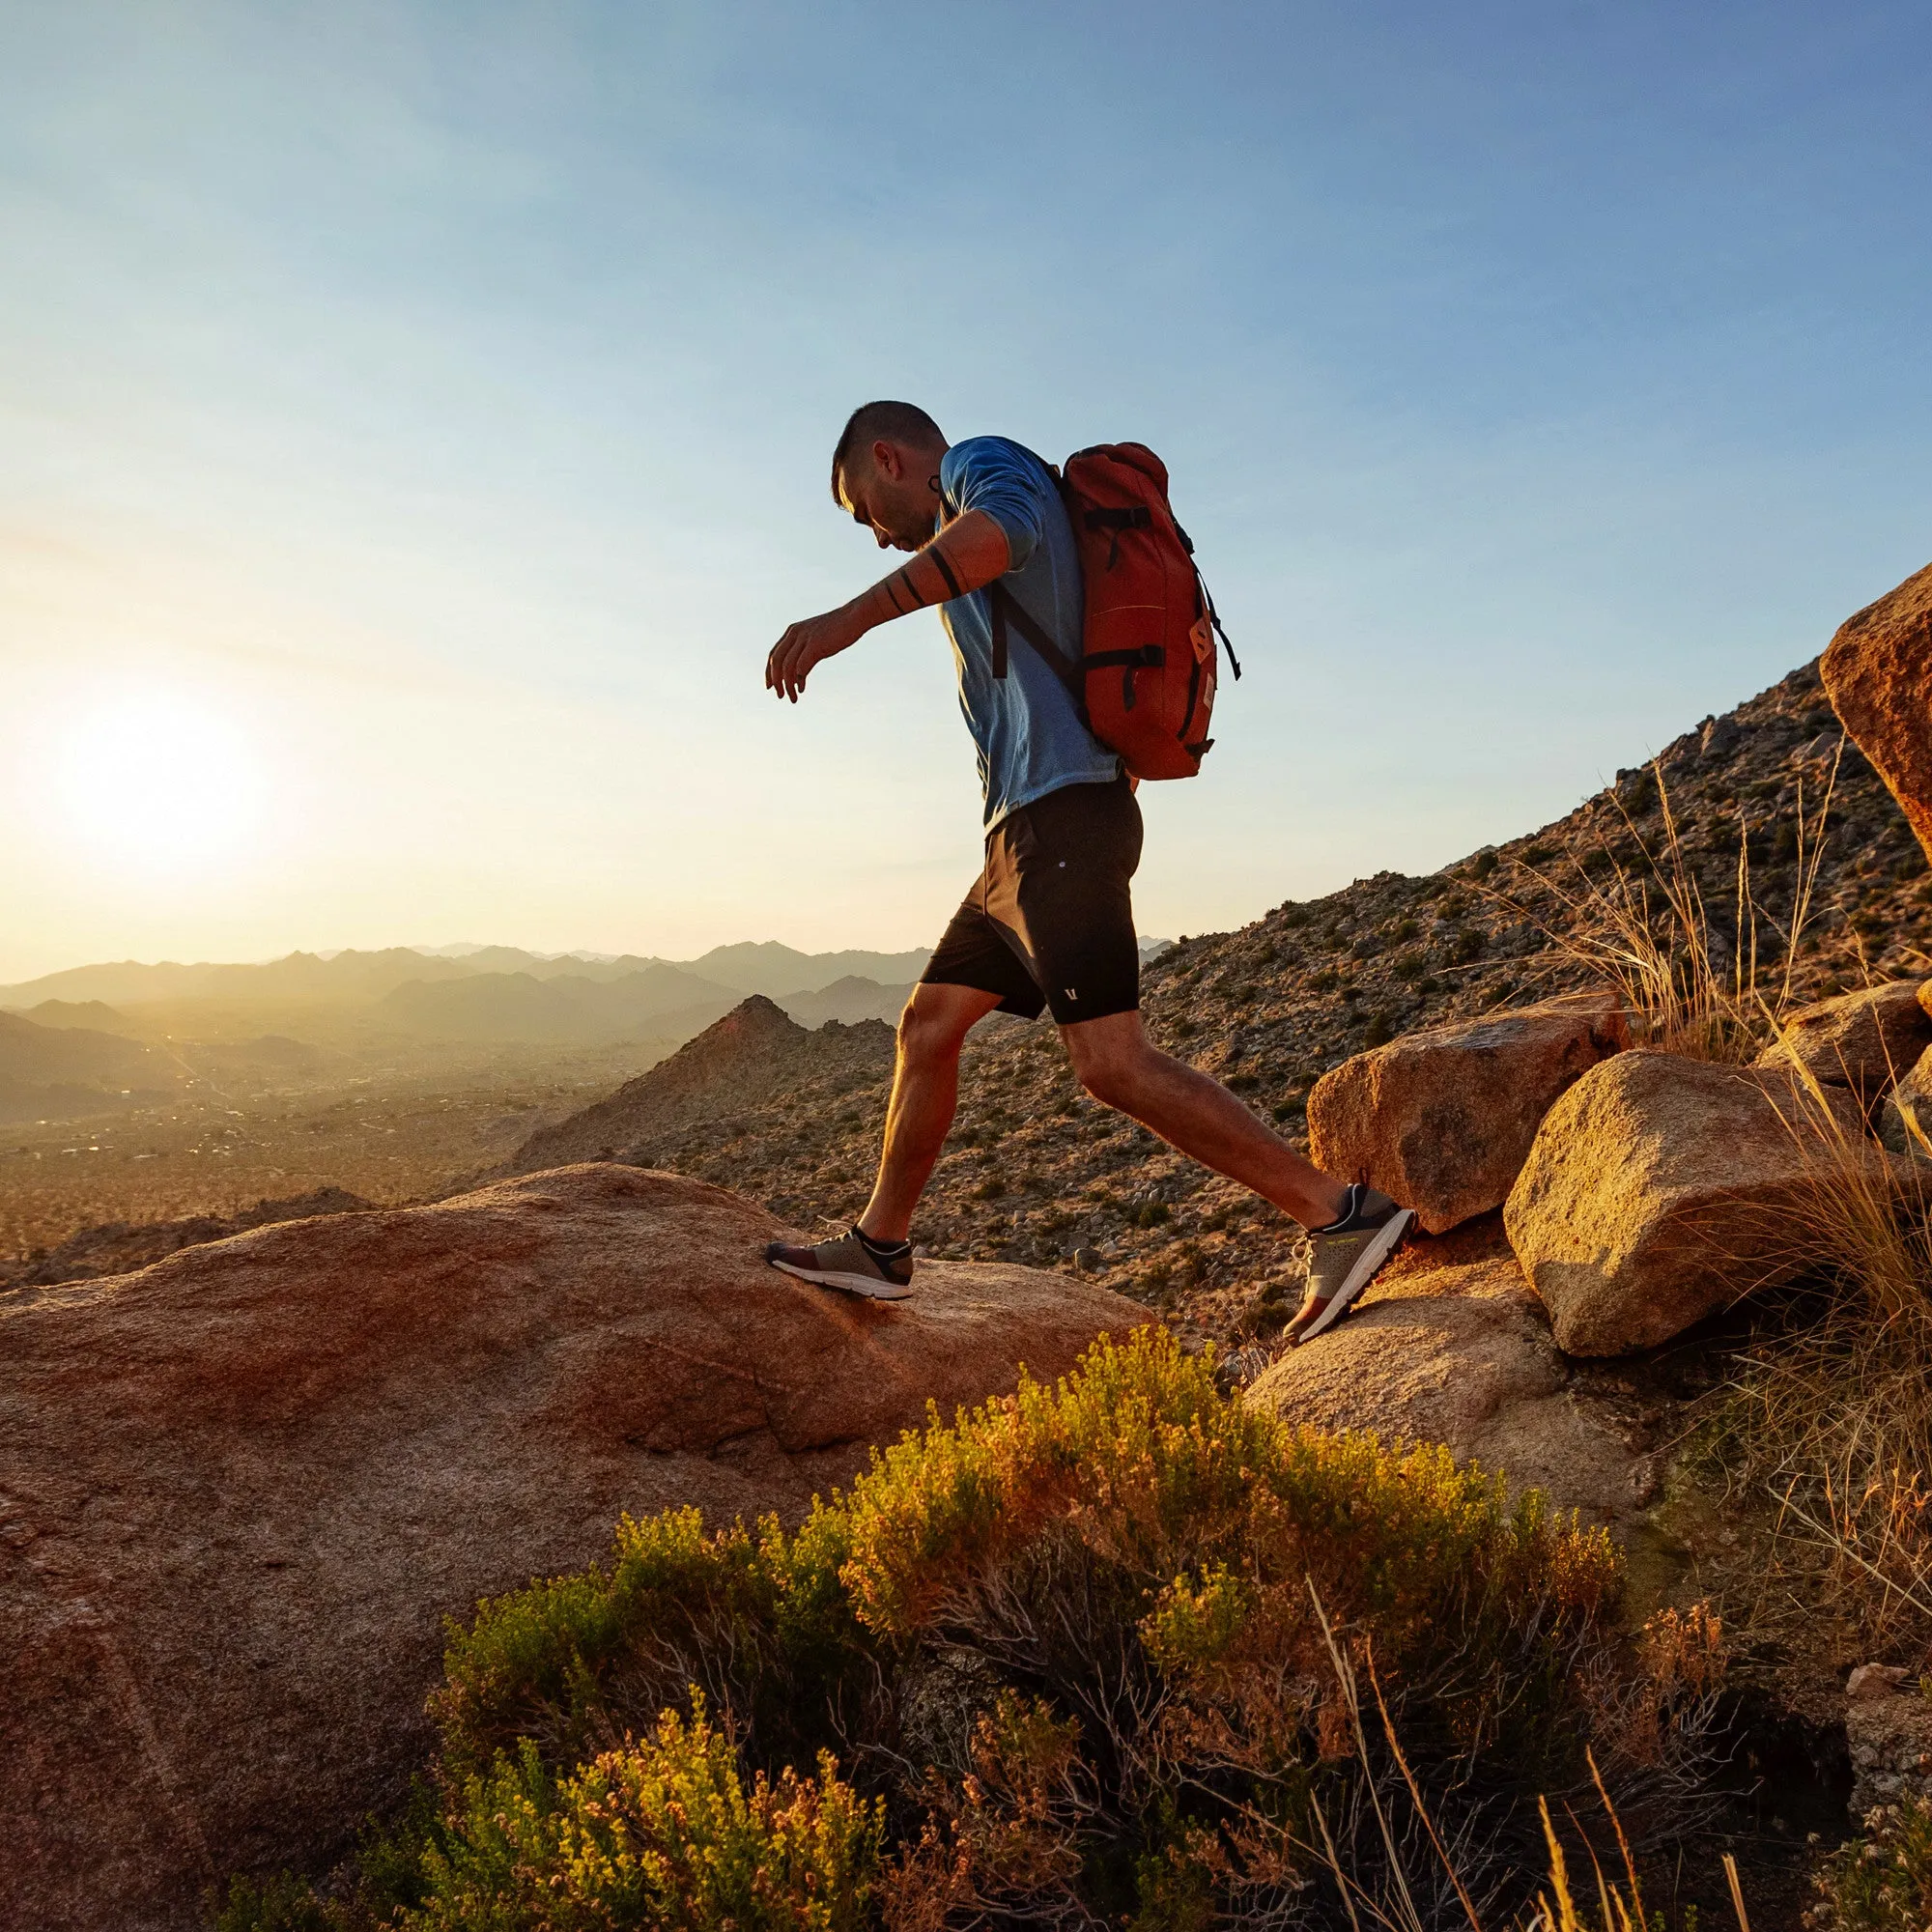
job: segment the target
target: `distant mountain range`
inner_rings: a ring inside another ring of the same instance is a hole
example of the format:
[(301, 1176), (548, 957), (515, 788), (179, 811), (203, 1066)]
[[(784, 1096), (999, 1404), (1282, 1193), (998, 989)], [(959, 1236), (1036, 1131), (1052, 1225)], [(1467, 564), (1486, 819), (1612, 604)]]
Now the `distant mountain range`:
[(684, 1004), (703, 1004), (721, 990), (739, 998), (753, 992), (777, 999), (822, 991), (844, 980), (863, 979), (883, 986), (904, 985), (917, 979), (930, 953), (925, 948), (889, 954), (858, 949), (811, 955), (775, 942), (742, 943), (716, 948), (695, 960), (675, 961), (641, 955), (543, 954), (498, 946), (294, 953), (261, 964), (114, 962), (71, 968), (0, 989), (0, 1009), (31, 1009), (51, 999), (71, 1005), (98, 1002), (119, 1009), (167, 1002), (216, 1000), (244, 1004), (357, 1005), (384, 999), (412, 982), (438, 984), (488, 976), (610, 983), (671, 972), (698, 983)]

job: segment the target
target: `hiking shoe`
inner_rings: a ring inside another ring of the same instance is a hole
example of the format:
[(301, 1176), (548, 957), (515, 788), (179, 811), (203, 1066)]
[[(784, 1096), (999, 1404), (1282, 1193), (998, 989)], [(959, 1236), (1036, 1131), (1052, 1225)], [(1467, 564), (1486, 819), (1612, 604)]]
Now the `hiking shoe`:
[(799, 1279), (877, 1300), (896, 1301), (910, 1296), (913, 1263), (910, 1242), (881, 1253), (879, 1245), (864, 1241), (856, 1227), (838, 1239), (808, 1246), (774, 1242), (767, 1246), (764, 1259), (774, 1267)]
[(1350, 1185), (1345, 1212), (1338, 1221), (1325, 1228), (1308, 1231), (1311, 1250), (1306, 1298), (1284, 1336), (1290, 1346), (1297, 1346), (1329, 1328), (1364, 1290), (1406, 1235), (1415, 1216), (1389, 1197), (1359, 1183)]

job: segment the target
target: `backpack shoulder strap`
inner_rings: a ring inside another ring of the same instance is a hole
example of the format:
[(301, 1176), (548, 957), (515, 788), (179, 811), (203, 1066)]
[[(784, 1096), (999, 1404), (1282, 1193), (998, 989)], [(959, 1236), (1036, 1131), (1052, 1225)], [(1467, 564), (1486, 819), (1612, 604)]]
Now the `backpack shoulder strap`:
[(1010, 626), (1047, 664), (1073, 699), (1082, 721), (1086, 723), (1083, 662), (1069, 656), (998, 579), (986, 587), (991, 617), (993, 676), (998, 680), (1007, 677), (1009, 654), (1008, 633)]

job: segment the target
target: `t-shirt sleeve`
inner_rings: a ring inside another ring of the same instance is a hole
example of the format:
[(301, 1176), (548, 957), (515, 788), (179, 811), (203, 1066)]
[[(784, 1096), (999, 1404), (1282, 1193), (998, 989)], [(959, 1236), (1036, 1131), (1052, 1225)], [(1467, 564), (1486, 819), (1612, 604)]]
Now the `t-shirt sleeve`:
[(1044, 468), (1000, 438), (978, 438), (951, 446), (942, 462), (942, 489), (959, 513), (980, 509), (991, 517), (1007, 534), (1012, 570), (1023, 567), (1045, 535), (1048, 499), (1054, 486)]

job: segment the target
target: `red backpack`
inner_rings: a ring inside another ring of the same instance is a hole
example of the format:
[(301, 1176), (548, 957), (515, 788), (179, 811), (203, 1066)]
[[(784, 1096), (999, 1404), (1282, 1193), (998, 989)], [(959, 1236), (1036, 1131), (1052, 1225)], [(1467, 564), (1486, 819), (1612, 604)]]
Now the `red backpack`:
[[(1080, 552), (1085, 600), (1082, 656), (1072, 665), (1054, 640), (997, 581), (990, 588), (994, 676), (1006, 676), (1009, 626), (1045, 658), (1073, 695), (1089, 726), (1138, 780), (1194, 777), (1212, 742), (1208, 732), (1217, 681), (1216, 635), (1228, 644), (1210, 596), (1193, 561), (1193, 545), (1174, 518), (1167, 497), (1168, 474), (1159, 458), (1141, 443), (1096, 445), (1074, 453), (1057, 474)], [(1228, 656), (1236, 679), (1241, 669), (1230, 645)]]

